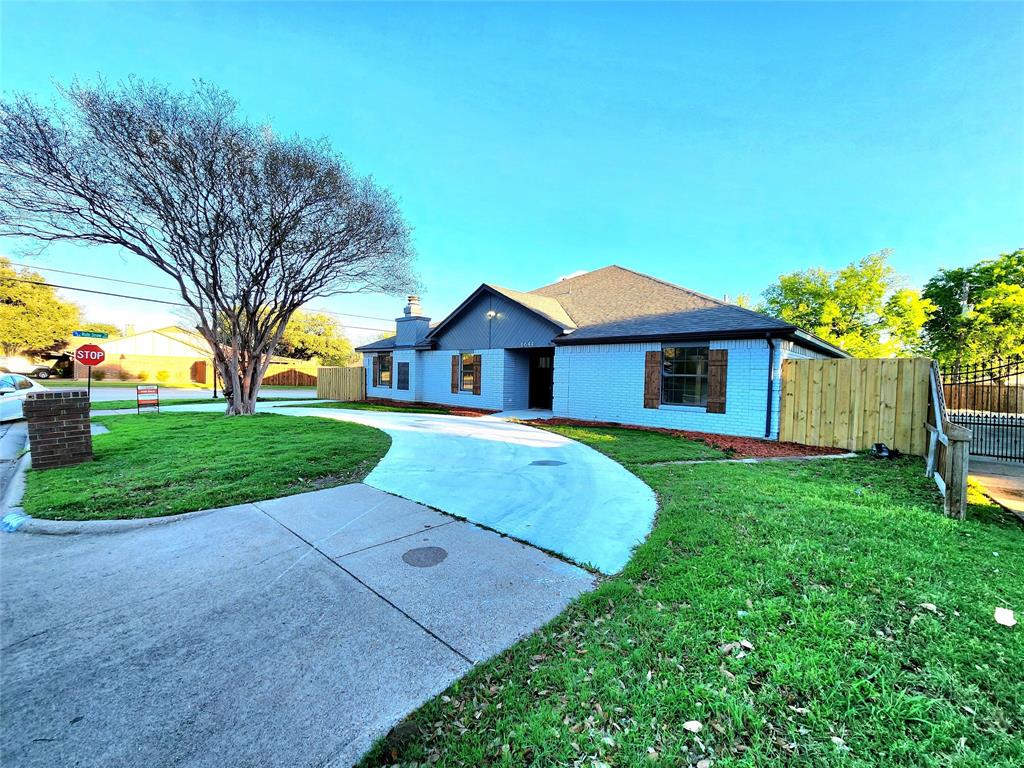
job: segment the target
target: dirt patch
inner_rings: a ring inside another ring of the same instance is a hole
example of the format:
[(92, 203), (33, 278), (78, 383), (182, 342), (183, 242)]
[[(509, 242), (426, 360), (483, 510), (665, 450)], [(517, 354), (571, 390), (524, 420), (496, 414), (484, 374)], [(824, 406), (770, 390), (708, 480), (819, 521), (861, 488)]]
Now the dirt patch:
[(625, 429), (666, 434), (700, 442), (724, 452), (732, 458), (773, 458), (830, 455), (846, 454), (846, 449), (828, 447), (810, 446), (789, 442), (783, 442), (754, 438), (723, 435), (701, 432), (629, 425), (609, 422), (589, 421), (561, 418), (543, 420), (531, 420), (523, 422), (536, 426), (569, 426)]

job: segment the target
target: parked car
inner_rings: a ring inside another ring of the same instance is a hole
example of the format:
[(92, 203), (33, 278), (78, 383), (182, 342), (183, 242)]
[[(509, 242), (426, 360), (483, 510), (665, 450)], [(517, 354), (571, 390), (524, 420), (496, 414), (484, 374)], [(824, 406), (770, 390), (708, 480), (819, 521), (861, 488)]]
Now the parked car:
[(40, 379), (45, 379), (49, 378), (55, 374), (52, 365), (43, 363), (35, 363), (23, 357), (0, 357), (0, 373), (15, 373), (34, 377)]
[(34, 392), (46, 391), (45, 387), (23, 375), (9, 373), (0, 375), (0, 422), (23, 418), (23, 402), (29, 393)]

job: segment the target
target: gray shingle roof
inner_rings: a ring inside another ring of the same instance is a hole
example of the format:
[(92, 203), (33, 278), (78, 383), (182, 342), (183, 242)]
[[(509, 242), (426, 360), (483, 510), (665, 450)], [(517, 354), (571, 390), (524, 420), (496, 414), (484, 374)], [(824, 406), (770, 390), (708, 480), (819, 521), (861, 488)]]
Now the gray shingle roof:
[(357, 352), (368, 351), (389, 350), (395, 348), (395, 336), (391, 336), (386, 338), (373, 341), (355, 348)]
[[(558, 344), (612, 342), (624, 339), (679, 339), (688, 337), (701, 338), (738, 338), (759, 336), (769, 331), (786, 334), (799, 333), (806, 340), (830, 354), (845, 354), (832, 346), (779, 319), (749, 310), (623, 267), (612, 265), (547, 285), (529, 292), (521, 292), (487, 283), (476, 290), (491, 289), (545, 318), (562, 330), (564, 334), (552, 340)], [(394, 348), (394, 339), (384, 339), (358, 348), (359, 352)], [(439, 325), (443, 325), (456, 316), (468, 299)]]
[(570, 339), (601, 338), (620, 336), (701, 333), (733, 333), (793, 329), (791, 325), (782, 321), (616, 265), (612, 265), (536, 289), (531, 294), (557, 299), (579, 329), (570, 334)]
[(555, 298), (579, 328), (645, 316), (658, 315), (703, 307), (722, 306), (723, 302), (666, 282), (616, 265), (612, 265), (532, 290), (531, 294)]
[(769, 331), (783, 332), (797, 330), (793, 326), (777, 319), (751, 312), (735, 306), (724, 305), (697, 307), (680, 311), (615, 320), (611, 322), (589, 325), (573, 332), (564, 338), (564, 342), (569, 344), (600, 339), (623, 338), (659, 338), (687, 336), (701, 336), (757, 334)]
[(489, 288), (533, 311), (558, 326), (564, 331), (576, 329), (577, 325), (556, 298), (534, 293), (528, 293), (517, 291), (492, 284), (484, 284)]

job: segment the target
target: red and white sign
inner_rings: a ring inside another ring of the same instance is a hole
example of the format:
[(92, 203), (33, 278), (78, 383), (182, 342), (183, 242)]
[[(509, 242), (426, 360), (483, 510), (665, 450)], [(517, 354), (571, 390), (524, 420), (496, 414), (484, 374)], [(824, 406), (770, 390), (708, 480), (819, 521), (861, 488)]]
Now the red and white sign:
[(145, 407), (156, 407), (159, 411), (159, 390), (157, 385), (137, 385), (137, 411)]
[(80, 363), (87, 366), (95, 366), (103, 363), (105, 356), (104, 350), (98, 346), (93, 344), (86, 344), (76, 349), (74, 357)]

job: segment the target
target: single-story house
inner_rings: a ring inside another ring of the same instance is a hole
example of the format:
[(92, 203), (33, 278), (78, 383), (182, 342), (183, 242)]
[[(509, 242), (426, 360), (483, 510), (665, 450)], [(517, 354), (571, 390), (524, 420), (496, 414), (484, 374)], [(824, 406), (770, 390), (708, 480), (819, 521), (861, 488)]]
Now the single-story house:
[[(94, 343), (105, 351), (104, 363), (93, 368), (109, 379), (140, 380), (164, 383), (194, 383), (212, 385), (213, 361), (209, 345), (203, 337), (195, 331), (177, 326), (170, 326), (103, 340), (82, 339), (77, 341)], [(264, 384), (282, 383), (316, 386), (317, 362), (274, 356), (263, 380)], [(83, 379), (87, 376), (86, 366), (75, 361), (74, 378)]]
[(761, 437), (777, 437), (780, 369), (783, 359), (847, 357), (844, 351), (786, 322), (693, 291), (619, 266), (608, 266), (526, 292), (483, 283), (442, 321), (432, 325), (414, 295), (396, 322), (396, 335), (357, 348), (363, 355), (367, 397), (437, 403), (507, 411), (530, 409), (549, 410), (557, 417)]

